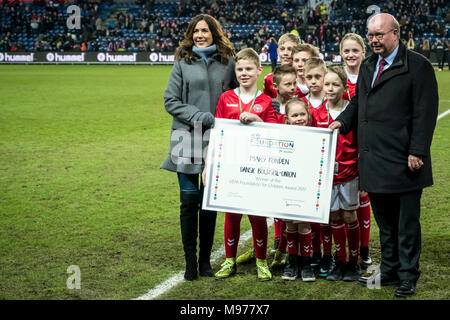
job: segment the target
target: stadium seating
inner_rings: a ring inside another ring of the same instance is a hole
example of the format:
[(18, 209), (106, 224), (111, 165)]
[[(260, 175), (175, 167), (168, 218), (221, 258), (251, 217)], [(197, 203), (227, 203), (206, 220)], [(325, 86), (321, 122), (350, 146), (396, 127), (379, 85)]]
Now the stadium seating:
[[(217, 1), (213, 6), (210, 1), (200, 0), (187, 1), (188, 5), (173, 1), (76, 1), (81, 9), (81, 28), (68, 29), (67, 20), (71, 14), (66, 11), (70, 4), (62, 0), (50, 2), (24, 2), (20, 1), (0, 2), (0, 51), (20, 50), (25, 51), (51, 50), (66, 51), (80, 51), (82, 42), (90, 45), (88, 50), (172, 51), (176, 48), (190, 19), (196, 14), (202, 11), (210, 14), (219, 19), (228, 36), (238, 49), (245, 44), (250, 44), (260, 50), (270, 36), (278, 37), (282, 34), (296, 29), (304, 41), (310, 42), (332, 53), (337, 53), (336, 39), (351, 31), (361, 34), (365, 34), (365, 24), (369, 14), (365, 10), (364, 1), (338, 0), (332, 1), (326, 16), (318, 14), (314, 8), (296, 5), (306, 1), (263, 1), (247, 3), (236, 1)], [(416, 8), (413, 0), (414, 7), (405, 7), (404, 1), (393, 0), (376, 4), (385, 11), (396, 14), (399, 21), (403, 22), (406, 36), (410, 31), (419, 50), (423, 40), (428, 39), (432, 47), (438, 39), (444, 42), (449, 40), (449, 2), (441, 0), (427, 6), (424, 14), (410, 15), (405, 14)], [(405, 21), (401, 21), (404, 14), (408, 17)], [(96, 27), (99, 18), (101, 28)], [(394, 7), (389, 6), (392, 1)]]

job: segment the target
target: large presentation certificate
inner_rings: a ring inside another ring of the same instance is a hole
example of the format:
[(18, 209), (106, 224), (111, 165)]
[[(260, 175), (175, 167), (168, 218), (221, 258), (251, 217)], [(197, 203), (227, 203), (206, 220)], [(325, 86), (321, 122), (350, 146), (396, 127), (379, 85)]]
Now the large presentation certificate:
[(337, 130), (333, 132), (327, 129), (265, 123), (241, 124), (238, 120), (216, 119), (214, 128), (211, 132), (206, 161), (207, 165), (206, 182), (202, 206), (204, 210), (220, 211), (280, 218), (299, 221), (329, 223), (330, 202), (333, 180), (337, 135)]

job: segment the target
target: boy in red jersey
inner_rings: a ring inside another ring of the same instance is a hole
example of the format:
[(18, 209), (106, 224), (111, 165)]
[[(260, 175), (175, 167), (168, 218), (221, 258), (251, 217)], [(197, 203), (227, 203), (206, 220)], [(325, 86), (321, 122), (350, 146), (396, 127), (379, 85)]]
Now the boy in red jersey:
[[(272, 104), (277, 113), (278, 123), (285, 124), (286, 105), (288, 101), (296, 97), (296, 72), (294, 68), (288, 65), (280, 65), (274, 70), (273, 77), (273, 86), (277, 93), (277, 97), (273, 99), (273, 103)], [(275, 237), (274, 245), (270, 253), (275, 255), (271, 264), (271, 268), (277, 268), (283, 266), (285, 261), (286, 249), (287, 243), (285, 229), (285, 223), (280, 219), (274, 217)]]
[(302, 98), (308, 105), (312, 109), (316, 109), (325, 104), (326, 100), (323, 88), (325, 75), (327, 72), (325, 62), (321, 59), (312, 57), (306, 61), (303, 67), (303, 71), (305, 79), (306, 84), (309, 90), (308, 94)]
[(273, 87), (277, 93), (277, 97), (273, 99), (273, 105), (276, 112), (277, 113), (278, 123), (285, 124), (285, 106), (288, 101), (296, 97), (296, 72), (294, 68), (288, 65), (280, 65), (274, 70), (273, 77)]
[[(314, 114), (314, 110), (326, 104), (326, 100), (323, 89), (323, 82), (326, 72), (327, 72), (325, 62), (321, 59), (317, 57), (311, 57), (305, 61), (302, 69), (305, 80), (305, 82), (309, 90), (309, 93), (301, 99), (307, 103), (311, 114)], [(327, 224), (311, 223), (313, 247), (312, 265), (315, 269), (321, 266), (329, 267), (332, 261), (327, 258), (331, 256), (332, 242), (331, 227)], [(319, 276), (324, 277), (328, 275), (324, 272), (319, 271)], [(325, 258), (323, 260), (321, 249), (323, 243), (323, 254)]]
[(317, 58), (319, 57), (319, 49), (311, 44), (300, 44), (292, 49), (292, 65), (297, 73), (297, 97), (301, 98), (307, 95), (309, 92), (304, 76), (303, 68), (305, 63), (308, 59), (312, 57)]
[[(355, 132), (352, 131), (345, 135), (339, 134), (336, 149), (336, 157), (331, 204), (330, 222), (336, 250), (337, 260), (332, 270), (328, 271), (327, 280), (337, 281), (342, 279), (345, 281), (357, 281), (360, 275), (360, 268), (358, 263), (359, 251), (360, 231), (356, 211), (359, 205), (358, 150)], [(345, 71), (340, 67), (330, 67), (324, 79), (324, 88), (327, 99), (327, 103), (314, 111), (315, 122), (317, 126), (327, 128), (330, 123), (334, 121), (347, 105), (346, 101), (342, 100), (342, 96), (347, 87), (347, 77)], [(346, 229), (347, 231), (349, 254), (349, 261), (347, 264), (346, 241)]]
[[(286, 33), (279, 38), (277, 52), (281, 62), (281, 65), (285, 65), (292, 66), (292, 55), (291, 53), (293, 48), (301, 43), (301, 39), (298, 35), (291, 33)], [(274, 78), (273, 80), (274, 73), (272, 72), (264, 77), (263, 88), (264, 93), (272, 98), (276, 98), (278, 93), (275, 87), (274, 89)], [(282, 236), (280, 232), (281, 227), (280, 220), (276, 219), (275, 218), (274, 229), (275, 227), (274, 244), (269, 254), (274, 254), (279, 245), (281, 237)], [(248, 260), (246, 259), (251, 256), (247, 256), (242, 260)]]
[[(277, 116), (277, 123), (284, 124), (285, 122), (285, 104), (291, 99), (295, 97), (296, 77), (295, 69), (288, 65), (278, 65), (273, 72), (273, 79), (274, 81), (273, 86), (277, 93), (277, 97), (272, 100), (272, 104)], [(271, 268), (281, 267), (284, 263), (284, 259), (286, 252), (286, 246), (285, 225), (281, 219), (274, 218), (274, 226), (275, 230), (274, 241), (274, 245), (269, 254), (274, 254), (274, 258), (271, 265)], [(249, 262), (255, 258), (255, 249), (251, 248), (237, 258), (236, 263), (240, 264)]]
[[(277, 123), (277, 118), (275, 112), (272, 106), (272, 99), (257, 89), (257, 81), (258, 77), (262, 72), (259, 56), (252, 48), (242, 49), (236, 56), (235, 61), (235, 69), (236, 77), (240, 85), (237, 89), (227, 91), (222, 94), (219, 100), (215, 116), (219, 118), (233, 119), (238, 120), (245, 124), (255, 121)], [(240, 222), (243, 215), (227, 212), (225, 215), (225, 233), (224, 231), (226, 259), (222, 265), (220, 270), (216, 272), (215, 276), (219, 279), (227, 278), (236, 272), (236, 258), (237, 250), (240, 234)], [(266, 218), (264, 217), (248, 215), (250, 221), (252, 226), (253, 238), (253, 246), (255, 250), (257, 271), (258, 279), (265, 281), (271, 279), (272, 275), (268, 267), (266, 257), (268, 232)]]
[[(292, 65), (292, 54), (291, 54), (293, 47), (300, 44), (301, 42), (300, 38), (296, 35), (291, 33), (286, 33), (279, 38), (277, 52), (281, 62), (281, 65)], [(277, 98), (277, 93), (273, 86), (273, 71), (264, 77), (264, 88), (263, 90), (265, 94), (273, 98)]]
[[(343, 100), (350, 100), (355, 94), (355, 90), (361, 63), (365, 56), (365, 44), (363, 39), (360, 35), (352, 33), (347, 33), (340, 42), (340, 51), (344, 64), (344, 68), (348, 77), (348, 90), (344, 91)], [(358, 219), (360, 223), (361, 241), (360, 246), (360, 260), (361, 266), (367, 267), (373, 263), (369, 253), (370, 228), (371, 220), (371, 213), (370, 200), (367, 192), (360, 191), (360, 207), (357, 211)]]

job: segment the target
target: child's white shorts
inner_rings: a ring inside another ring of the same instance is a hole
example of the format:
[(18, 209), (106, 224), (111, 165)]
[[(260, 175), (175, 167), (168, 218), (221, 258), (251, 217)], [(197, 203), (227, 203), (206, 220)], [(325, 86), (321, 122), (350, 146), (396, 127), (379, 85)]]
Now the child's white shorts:
[(350, 181), (341, 184), (333, 185), (331, 199), (331, 207), (330, 211), (332, 212), (341, 210), (351, 211), (355, 210), (359, 208), (359, 177), (357, 177)]

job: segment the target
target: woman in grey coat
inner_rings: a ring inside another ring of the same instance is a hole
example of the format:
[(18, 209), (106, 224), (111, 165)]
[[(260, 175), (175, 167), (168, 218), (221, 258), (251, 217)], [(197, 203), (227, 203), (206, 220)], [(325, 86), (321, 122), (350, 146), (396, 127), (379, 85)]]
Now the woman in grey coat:
[[(219, 98), (222, 93), (235, 87), (237, 83), (234, 71), (234, 58), (235, 52), (232, 44), (225, 36), (217, 20), (207, 14), (201, 14), (196, 16), (191, 20), (185, 33), (185, 38), (180, 44), (175, 54), (175, 62), (172, 70), (167, 88), (164, 93), (165, 108), (173, 118), (169, 154), (160, 168), (177, 173), (180, 189), (180, 219), (181, 233), (186, 262), (185, 279), (190, 280), (197, 278), (197, 266), (201, 276), (214, 276), (210, 263), (210, 255), (214, 237), (216, 218), (216, 212), (205, 211), (201, 210), (201, 203), (203, 191), (199, 178), (204, 166), (203, 154), (208, 142), (208, 129), (214, 125), (214, 116)], [(197, 263), (197, 234), (199, 234), (199, 258)]]

